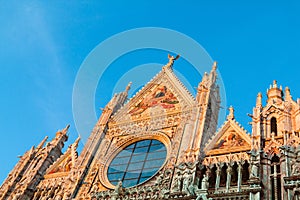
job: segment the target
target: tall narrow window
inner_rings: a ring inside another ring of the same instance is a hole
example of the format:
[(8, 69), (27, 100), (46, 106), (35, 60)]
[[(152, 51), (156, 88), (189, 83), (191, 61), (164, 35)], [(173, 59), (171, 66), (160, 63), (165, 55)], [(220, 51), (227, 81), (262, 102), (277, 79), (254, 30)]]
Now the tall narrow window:
[(216, 178), (216, 172), (217, 168), (218, 167), (214, 166), (211, 171), (211, 173), (209, 179), (209, 188), (215, 188)]
[(238, 166), (236, 162), (235, 162), (232, 168), (232, 171), (231, 184), (229, 185), (233, 186), (237, 186), (238, 178)]
[(270, 175), (271, 180), (272, 196), (271, 200), (281, 200), (281, 180), (280, 161), (278, 156), (276, 155), (275, 154), (272, 158), (271, 163), (271, 177)]
[(249, 164), (247, 161), (243, 164), (242, 173), (242, 184), (248, 184), (249, 176), (250, 176), (249, 173)]
[(271, 133), (274, 133), (276, 137), (277, 135), (277, 121), (275, 117), (272, 117), (271, 120)]
[(227, 176), (227, 166), (225, 163), (224, 165), (221, 169), (220, 180), (220, 187), (225, 187), (226, 186)]

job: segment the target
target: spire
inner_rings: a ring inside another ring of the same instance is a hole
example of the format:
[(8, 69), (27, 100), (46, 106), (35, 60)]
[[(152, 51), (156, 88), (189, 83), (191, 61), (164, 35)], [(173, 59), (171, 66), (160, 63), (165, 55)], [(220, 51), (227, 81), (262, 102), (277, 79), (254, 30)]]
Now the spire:
[(29, 151), (29, 157), (33, 154), (34, 150), (34, 146), (33, 145)]
[(259, 92), (257, 96), (256, 103), (256, 107), (262, 107), (262, 93)]
[(132, 82), (129, 82), (127, 86), (126, 87), (125, 92), (128, 93), (128, 92), (131, 88)]
[(80, 140), (80, 137), (78, 137), (75, 142), (71, 145), (71, 149), (72, 163), (72, 167), (75, 167), (76, 161), (78, 157), (77, 150), (78, 145)]
[(277, 81), (275, 80), (273, 80), (273, 88), (277, 88)]
[(48, 138), (48, 136), (46, 136), (37, 147), (37, 149), (41, 149), (44, 145)]
[(65, 134), (67, 133), (69, 128), (70, 128), (70, 124), (69, 124), (61, 131), (64, 135)]
[(59, 137), (57, 136), (66, 135), (70, 126), (69, 124), (62, 130), (57, 131), (56, 136), (57, 139)]
[(216, 71), (217, 67), (217, 61), (214, 61), (213, 64), (212, 71)]
[(227, 120), (233, 120), (235, 118), (234, 115), (234, 109), (231, 105), (228, 110), (229, 110), (229, 113), (227, 117)]
[(217, 71), (217, 63), (218, 62), (214, 61), (211, 72), (210, 73), (210, 85), (212, 85), (216, 82), (217, 74), (216, 69)]
[(72, 145), (73, 148), (77, 149), (79, 142), (81, 138), (79, 136)]
[(208, 74), (207, 73), (206, 71), (203, 76), (202, 80), (198, 85), (198, 91), (202, 89), (203, 88), (208, 88), (209, 78)]
[(292, 98), (289, 87), (287, 87), (286, 86), (285, 91), (286, 100), (292, 100)]

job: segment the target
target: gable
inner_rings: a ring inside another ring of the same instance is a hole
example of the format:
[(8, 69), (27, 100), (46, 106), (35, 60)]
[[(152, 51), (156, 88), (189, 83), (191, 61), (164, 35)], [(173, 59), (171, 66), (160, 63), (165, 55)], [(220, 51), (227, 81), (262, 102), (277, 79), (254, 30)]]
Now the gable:
[(67, 174), (71, 171), (72, 165), (72, 158), (71, 153), (72, 152), (68, 151), (58, 159), (47, 171), (44, 177), (47, 178), (57, 177), (64, 176), (69, 175)]
[(157, 115), (179, 112), (183, 109), (191, 107), (195, 105), (195, 99), (175, 75), (171, 69), (165, 68), (159, 73), (148, 83), (134, 96), (130, 99), (128, 103), (121, 108), (115, 114), (112, 118), (112, 121), (117, 122), (137, 119), (151, 117)]
[(145, 98), (141, 98), (141, 101), (135, 105), (129, 108), (128, 113), (132, 116), (139, 114), (141, 114), (146, 111), (150, 108), (159, 107), (166, 110), (179, 106), (179, 102), (177, 98), (169, 88), (163, 84), (153, 84), (153, 88), (146, 93), (144, 97)]
[(213, 149), (225, 149), (234, 147), (238, 147), (245, 146), (247, 143), (235, 130), (231, 129), (225, 133), (217, 142), (214, 146)]
[(66, 152), (62, 155), (55, 161), (53, 165), (48, 168), (44, 177), (45, 178), (53, 178), (58, 177), (67, 176), (72, 169), (74, 168), (77, 157), (78, 154), (76, 149), (77, 149), (79, 141), (80, 141), (80, 137), (76, 139), (76, 141), (71, 145), (70, 145)]
[(262, 115), (266, 117), (271, 114), (274, 113), (278, 113), (279, 115), (282, 111), (282, 107), (281, 109), (278, 105), (274, 104), (268, 104), (264, 109), (263, 107), (262, 114)]
[(230, 120), (225, 123), (225, 124), (216, 134), (206, 147), (205, 150), (206, 155), (213, 155), (230, 153), (248, 151), (251, 149), (251, 140), (249, 136), (243, 128), (238, 125), (235, 121), (236, 120)]

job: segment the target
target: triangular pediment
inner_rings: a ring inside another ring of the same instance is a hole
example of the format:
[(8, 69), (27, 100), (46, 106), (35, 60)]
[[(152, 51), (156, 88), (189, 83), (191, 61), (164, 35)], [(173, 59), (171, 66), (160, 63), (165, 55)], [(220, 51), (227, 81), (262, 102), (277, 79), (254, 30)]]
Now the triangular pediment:
[(205, 154), (208, 155), (213, 155), (230, 153), (248, 151), (251, 149), (251, 139), (244, 128), (243, 128), (233, 119), (229, 119), (231, 120), (227, 120), (224, 124), (209, 142), (206, 147), (205, 150)]
[(277, 154), (281, 151), (279, 151), (279, 147), (280, 147), (284, 144), (282, 144), (273, 137), (272, 137), (270, 141), (269, 140), (264, 148), (264, 152), (270, 156), (270, 155)]
[(274, 104), (268, 104), (262, 111), (263, 116), (267, 116), (273, 113), (281, 113), (282, 111), (282, 107), (281, 109), (278, 105)]
[(152, 117), (156, 115), (163, 115), (169, 113), (179, 112), (195, 105), (195, 100), (194, 98), (183, 84), (179, 80), (171, 69), (164, 69), (160, 72), (138, 92), (130, 99), (128, 103), (123, 106), (111, 119), (116, 122), (121, 121), (133, 120), (143, 118)]
[(72, 165), (72, 160), (71, 151), (68, 151), (60, 157), (52, 166), (50, 166), (46, 173), (44, 177), (47, 178), (49, 178), (63, 176), (69, 175), (67, 174), (71, 171)]
[(70, 145), (66, 152), (59, 157), (54, 163), (54, 164), (50, 166), (47, 170), (45, 175), (44, 178), (54, 178), (58, 177), (67, 176), (71, 170), (75, 167), (74, 164), (77, 159), (77, 154), (78, 154), (76, 149), (77, 149), (79, 141), (80, 141), (80, 137), (76, 139), (76, 141), (71, 145)]

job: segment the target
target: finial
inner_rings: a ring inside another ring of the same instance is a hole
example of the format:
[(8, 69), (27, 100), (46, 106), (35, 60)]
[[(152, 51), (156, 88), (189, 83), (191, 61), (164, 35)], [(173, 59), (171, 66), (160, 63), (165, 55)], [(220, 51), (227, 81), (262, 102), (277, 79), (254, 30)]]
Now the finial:
[(168, 56), (169, 62), (162, 68), (171, 68), (173, 65), (174, 61), (178, 59), (180, 57), (179, 53), (176, 57), (170, 55), (169, 53)]
[(66, 135), (70, 126), (69, 124), (62, 130), (58, 130), (56, 133), (56, 139), (61, 136), (64, 135)]
[(277, 88), (277, 81), (275, 79), (273, 82), (273, 88)]
[(217, 68), (217, 62), (215, 61), (214, 60), (212, 69), (214, 72)]
[(78, 145), (81, 138), (79, 136), (73, 144), (73, 147), (76, 148), (77, 148)]
[(41, 149), (44, 145), (48, 138), (48, 136), (46, 136), (37, 147), (37, 149)]
[(257, 96), (256, 105), (257, 106), (259, 106), (259, 108), (262, 104), (262, 94), (260, 91)]
[(229, 113), (227, 117), (228, 120), (233, 120), (235, 118), (234, 115), (234, 109), (231, 105), (228, 110), (229, 110)]
[(201, 87), (201, 86), (206, 87), (208, 87), (209, 79), (208, 73), (206, 71), (203, 76), (202, 80), (199, 84), (198, 87), (199, 90)]
[(64, 135), (65, 134), (67, 133), (70, 126), (70, 124), (69, 124), (61, 131)]
[(285, 94), (287, 99), (291, 99), (292, 98), (289, 87), (286, 87), (285, 90)]
[(125, 93), (126, 92), (128, 92), (131, 88), (132, 82), (129, 82), (127, 86), (126, 87)]

